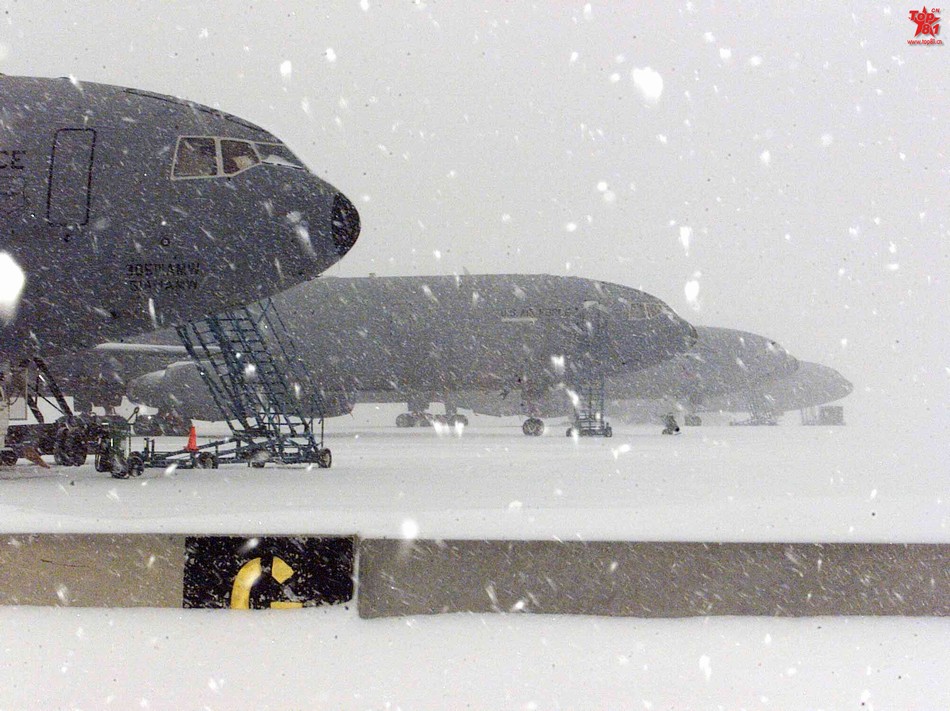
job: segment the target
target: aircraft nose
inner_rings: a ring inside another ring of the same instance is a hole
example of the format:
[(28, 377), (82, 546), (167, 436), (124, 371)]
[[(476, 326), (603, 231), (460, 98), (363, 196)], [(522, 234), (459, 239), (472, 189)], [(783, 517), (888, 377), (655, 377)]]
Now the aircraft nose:
[(843, 397), (852, 393), (854, 389), (853, 383), (840, 374), (838, 374), (838, 383), (840, 387), (844, 393)]
[(340, 257), (344, 256), (353, 246), (359, 237), (361, 226), (359, 213), (348, 198), (340, 192), (334, 196), (331, 221), (331, 237), (334, 248)]

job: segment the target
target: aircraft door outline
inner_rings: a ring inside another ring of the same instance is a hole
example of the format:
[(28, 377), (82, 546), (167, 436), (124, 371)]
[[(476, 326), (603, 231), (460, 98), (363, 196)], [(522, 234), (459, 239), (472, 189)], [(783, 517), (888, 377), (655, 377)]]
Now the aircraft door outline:
[(50, 161), (47, 201), (47, 220), (50, 224), (79, 226), (87, 224), (90, 211), (92, 172), (96, 140), (96, 131), (91, 129), (67, 128), (57, 130), (54, 138)]

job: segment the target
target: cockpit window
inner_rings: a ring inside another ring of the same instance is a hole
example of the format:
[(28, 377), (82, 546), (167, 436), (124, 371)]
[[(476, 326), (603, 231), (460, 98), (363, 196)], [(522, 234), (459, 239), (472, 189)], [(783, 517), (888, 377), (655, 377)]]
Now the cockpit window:
[(222, 139), (221, 144), (222, 166), (225, 175), (232, 175), (247, 169), (255, 165), (260, 162), (257, 154), (251, 144), (243, 141)]
[(283, 144), (271, 143), (256, 143), (255, 146), (262, 162), (269, 164), (278, 165), (300, 169), (304, 169), (304, 167), (300, 162)]
[(283, 144), (255, 142), (237, 139), (206, 136), (181, 136), (178, 141), (172, 172), (172, 179), (182, 179), (228, 177), (235, 175), (260, 164), (267, 164), (305, 170), (304, 166)]
[(176, 178), (197, 177), (208, 177), (217, 175), (217, 164), (215, 139), (202, 137), (182, 137), (179, 141), (176, 153), (173, 174)]

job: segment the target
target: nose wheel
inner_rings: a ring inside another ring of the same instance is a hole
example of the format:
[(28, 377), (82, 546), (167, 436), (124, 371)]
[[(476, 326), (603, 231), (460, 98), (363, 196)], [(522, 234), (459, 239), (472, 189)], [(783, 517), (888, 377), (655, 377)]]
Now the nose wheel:
[(533, 437), (542, 436), (544, 429), (544, 424), (542, 420), (537, 418), (528, 418), (523, 424), (522, 428), (524, 435)]

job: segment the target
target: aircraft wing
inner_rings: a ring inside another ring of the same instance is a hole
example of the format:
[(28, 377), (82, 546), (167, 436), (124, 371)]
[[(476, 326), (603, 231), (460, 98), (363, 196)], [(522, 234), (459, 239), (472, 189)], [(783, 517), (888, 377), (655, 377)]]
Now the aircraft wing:
[[(177, 357), (188, 357), (188, 353), (184, 346), (178, 345), (171, 345), (136, 343), (110, 342), (97, 345), (93, 350), (101, 352), (118, 355), (147, 355)], [(216, 352), (218, 348), (211, 348), (212, 352)]]

